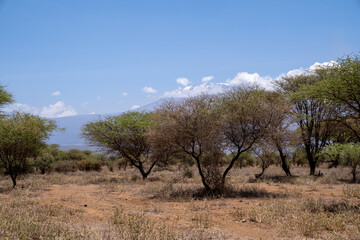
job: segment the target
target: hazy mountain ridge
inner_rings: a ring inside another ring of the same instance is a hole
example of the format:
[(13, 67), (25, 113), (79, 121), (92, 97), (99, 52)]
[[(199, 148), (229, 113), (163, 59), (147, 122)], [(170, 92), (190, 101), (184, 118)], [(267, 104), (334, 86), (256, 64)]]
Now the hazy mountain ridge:
[[(66, 150), (74, 148), (77, 149), (89, 149), (96, 150), (96, 148), (91, 146), (87, 145), (85, 141), (81, 136), (81, 129), (85, 124), (96, 120), (105, 118), (107, 116), (111, 116), (121, 114), (121, 112), (116, 113), (102, 114), (98, 115), (94, 114), (81, 115), (66, 117), (57, 118), (51, 119), (56, 121), (59, 127), (66, 129), (63, 131), (57, 131), (51, 136), (47, 142), (49, 144), (59, 144), (61, 149)], [(150, 111), (154, 110), (158, 106), (159, 106), (168, 99), (161, 99), (154, 102), (145, 105), (135, 110), (136, 111)]]
[[(116, 113), (102, 114), (98, 115), (94, 114), (80, 115), (67, 117), (53, 118), (58, 124), (60, 128), (64, 128), (66, 130), (62, 132), (55, 132), (48, 141), (49, 144), (59, 144), (61, 149), (66, 150), (74, 148), (79, 149), (89, 149), (96, 150), (96, 148), (86, 144), (85, 140), (81, 138), (81, 129), (84, 124), (100, 119), (110, 116), (121, 114), (121, 112)], [(172, 96), (167, 96), (158, 100), (145, 105), (132, 111), (152, 111), (163, 103), (171, 99), (177, 101), (178, 101), (187, 97), (194, 96), (204, 93), (217, 94), (231, 87), (227, 84), (217, 83), (204, 83), (204, 84), (192, 86), (186, 86), (182, 88), (177, 89)]]

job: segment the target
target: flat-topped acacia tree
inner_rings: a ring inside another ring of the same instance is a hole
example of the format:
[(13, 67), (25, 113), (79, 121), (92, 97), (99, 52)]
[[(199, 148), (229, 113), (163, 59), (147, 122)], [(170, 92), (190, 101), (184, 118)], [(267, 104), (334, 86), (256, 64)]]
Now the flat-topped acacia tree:
[(339, 113), (339, 109), (337, 105), (309, 93), (306, 89), (314, 86), (325, 78), (327, 73), (319, 72), (310, 72), (295, 76), (286, 76), (274, 82), (280, 92), (281, 92), (288, 98), (292, 105), (292, 109), (291, 114), (295, 123), (297, 124), (300, 130), (303, 144), (306, 154), (310, 169), (310, 175), (315, 175), (315, 170), (319, 160), (319, 154), (329, 143), (336, 127)]
[[(154, 118), (157, 123), (152, 132), (152, 138), (153, 142), (166, 142), (167, 144), (193, 158), (196, 163), (203, 185), (208, 193), (212, 194), (216, 191), (219, 191), (221, 182), (220, 168), (223, 157), (222, 149), (223, 143), (221, 128), (221, 122), (218, 115), (214, 110), (216, 102), (216, 97), (207, 95), (188, 98), (178, 101), (171, 100), (161, 105), (154, 113)], [(156, 144), (159, 146), (162, 144)]]
[(25, 113), (15, 112), (0, 118), (0, 168), (4, 169), (6, 174), (10, 176), (14, 187), (16, 186), (16, 180), (19, 175), (27, 173), (31, 166), (28, 160), (30, 158), (36, 157), (39, 153), (46, 145), (45, 141), (57, 127), (55, 122), (41, 117)]
[(135, 112), (129, 112), (116, 116), (109, 116), (102, 120), (95, 121), (84, 125), (82, 129), (82, 135), (90, 145), (96, 146), (110, 154), (114, 154), (129, 160), (131, 164), (139, 170), (143, 178), (146, 179), (157, 162), (158, 160), (154, 157), (147, 139), (147, 131), (154, 123), (151, 119), (150, 113), (133, 111)]
[(315, 71), (320, 75), (325, 76), (314, 85), (307, 89), (312, 96), (320, 99), (324, 99), (334, 104), (336, 104), (342, 107), (342, 113), (338, 116), (337, 120), (349, 130), (356, 139), (353, 141), (360, 142), (360, 57), (360, 54), (351, 55), (338, 59), (335, 64), (331, 64), (327, 66), (319, 68)]
[[(255, 87), (240, 87), (230, 91), (225, 94), (216, 96), (212, 95), (203, 95), (189, 98), (179, 101), (170, 101), (162, 105), (154, 114), (157, 120), (154, 133), (159, 141), (164, 141), (181, 151), (192, 157), (195, 161), (204, 187), (207, 194), (216, 195), (223, 195), (225, 190), (226, 178), (236, 161), (238, 161), (241, 154), (251, 149), (253, 145), (263, 134), (266, 123), (263, 120), (259, 90)], [(225, 152), (231, 152), (232, 159), (227, 164), (225, 161)], [(225, 169), (221, 168), (225, 165)]]

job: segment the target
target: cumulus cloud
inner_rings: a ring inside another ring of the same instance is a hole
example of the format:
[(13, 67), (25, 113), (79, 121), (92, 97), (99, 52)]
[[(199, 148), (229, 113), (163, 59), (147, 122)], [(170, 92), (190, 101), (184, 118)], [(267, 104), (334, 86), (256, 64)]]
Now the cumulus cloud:
[(55, 91), (57, 92), (53, 92), (52, 95), (53, 96), (60, 96), (61, 95), (60, 91)]
[(303, 74), (309, 74), (319, 68), (325, 67), (329, 67), (333, 66), (337, 64), (336, 61), (331, 61), (327, 62), (323, 62), (323, 63), (316, 62), (307, 69), (300, 68), (298, 69), (294, 69), (280, 75), (276, 78), (274, 79), (279, 79), (282, 77), (292, 77)]
[(316, 62), (311, 66), (310, 66), (309, 70), (311, 71), (315, 70), (319, 68), (325, 67), (329, 67), (336, 66), (338, 63), (335, 61), (330, 61), (328, 62), (324, 62), (322, 63)]
[(40, 113), (41, 116), (50, 118), (65, 117), (69, 116), (73, 116), (77, 115), (77, 113), (75, 109), (71, 106), (69, 105), (65, 105), (64, 102), (60, 101), (57, 102), (57, 103), (46, 106), (43, 107)]
[(95, 112), (91, 112), (87, 114), (93, 115), (96, 114)]
[(122, 95), (123, 96), (127, 96), (129, 94), (127, 92), (123, 92)]
[(217, 94), (223, 92), (227, 87), (228, 89), (228, 84), (224, 83), (211, 83), (204, 82), (204, 83), (199, 85), (193, 86), (187, 86), (183, 88), (179, 88), (175, 90), (166, 92), (164, 93), (164, 97), (176, 97), (174, 98), (180, 97), (178, 98), (186, 97), (190, 97), (199, 95), (203, 93), (212, 94)]
[(10, 112), (14, 111), (25, 112), (35, 114), (39, 114), (39, 109), (35, 107), (30, 106), (26, 104), (18, 103), (14, 103), (9, 105), (2, 110), (5, 112)]
[(206, 76), (208, 77), (204, 77), (200, 80), (203, 82), (207, 82), (210, 81), (215, 77), (213, 76)]
[(191, 82), (186, 78), (177, 78), (176, 81), (177, 83), (182, 85), (185, 86), (189, 85)]
[(83, 103), (80, 105), (84, 107), (88, 105), (88, 102), (84, 102), (86, 103)]
[(271, 77), (267, 76), (261, 76), (257, 73), (240, 72), (232, 79), (230, 79), (226, 81), (230, 86), (234, 86), (244, 84), (257, 84), (260, 86), (268, 89), (271, 88), (271, 81), (273, 80)]
[(6, 112), (18, 111), (23, 112), (39, 115), (42, 117), (54, 118), (61, 117), (72, 116), (77, 115), (76, 111), (73, 107), (69, 105), (65, 105), (63, 101), (59, 101), (54, 104), (51, 104), (47, 106), (42, 107), (41, 111), (40, 109), (36, 107), (30, 106), (27, 104), (18, 103), (14, 103), (2, 109)]
[(187, 81), (183, 80), (177, 81), (177, 82), (185, 86), (174, 90), (165, 92), (162, 97), (180, 97), (178, 98), (196, 96), (204, 93), (213, 94), (217, 94), (222, 92), (230, 88), (238, 85), (247, 84), (256, 84), (266, 89), (272, 89), (273, 87), (272, 83), (273, 81), (285, 76), (294, 76), (306, 73), (310, 73), (318, 67), (329, 66), (336, 64), (335, 61), (320, 63), (316, 62), (307, 69), (300, 68), (291, 70), (278, 76), (274, 78), (267, 76), (261, 76), (260, 74), (256, 73), (241, 72), (237, 73), (235, 77), (231, 79), (229, 79), (222, 83), (210, 83), (214, 76), (209, 76), (202, 78), (202, 84), (194, 86), (190, 86), (187, 84), (191, 83), (185, 78), (178, 78), (181, 79), (186, 79)]
[(131, 108), (131, 110), (137, 109), (141, 107), (138, 105), (133, 105)]
[(146, 93), (151, 93), (149, 94), (155, 93), (158, 91), (156, 90), (151, 87), (145, 87), (141, 89), (143, 90), (142, 91)]

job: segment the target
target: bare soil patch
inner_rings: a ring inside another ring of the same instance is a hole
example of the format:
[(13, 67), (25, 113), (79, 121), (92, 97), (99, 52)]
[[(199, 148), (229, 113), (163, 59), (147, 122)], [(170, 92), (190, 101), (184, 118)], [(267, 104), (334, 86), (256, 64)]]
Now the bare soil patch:
[[(272, 175), (280, 174), (274, 169), (262, 180), (254, 181), (253, 176), (258, 168), (237, 169), (231, 175), (231, 186), (237, 194), (233, 197), (195, 199), (189, 194), (201, 188), (200, 180), (196, 178), (182, 179), (181, 173), (168, 171), (157, 171), (145, 182), (133, 176), (137, 174), (135, 170), (110, 172), (105, 169), (99, 173), (90, 173), (78, 172), (70, 174), (31, 175), (19, 181), (19, 187), (14, 190), (8, 189), (9, 180), (5, 178), (0, 179), (0, 202), (2, 206), (4, 218), (15, 218), (7, 212), (34, 209), (38, 212), (43, 208), (49, 217), (50, 223), (64, 227), (74, 239), (166, 239), (193, 239), (360, 239), (360, 197), (355, 195), (359, 185), (346, 183), (335, 179), (342, 179), (336, 174), (328, 174), (321, 178), (310, 178), (306, 176), (280, 181), (273, 181)], [(4, 239), (38, 239), (15, 234), (11, 235), (8, 231), (16, 231), (11, 227), (0, 221), (0, 235)], [(157, 229), (155, 233), (147, 233), (147, 237), (142, 238), (130, 229), (137, 227), (141, 230), (147, 227)], [(335, 176), (327, 180), (325, 176)], [(307, 170), (299, 167), (298, 171)], [(44, 224), (40, 218), (39, 225)], [(128, 231), (125, 237), (124, 232)]]

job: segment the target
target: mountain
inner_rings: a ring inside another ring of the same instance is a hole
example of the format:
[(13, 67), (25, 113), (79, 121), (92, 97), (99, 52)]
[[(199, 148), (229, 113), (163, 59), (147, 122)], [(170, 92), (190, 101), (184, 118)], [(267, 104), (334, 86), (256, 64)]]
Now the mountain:
[[(64, 128), (66, 130), (63, 132), (56, 132), (48, 141), (49, 144), (59, 144), (61, 149), (66, 150), (74, 148), (79, 149), (88, 149), (95, 150), (97, 149), (86, 144), (84, 139), (82, 139), (80, 135), (82, 126), (87, 123), (100, 119), (102, 119), (107, 116), (122, 114), (120, 112), (116, 113), (97, 115), (82, 115), (67, 117), (56, 118), (54, 119), (58, 124), (60, 128)], [(166, 101), (170, 99), (177, 101), (190, 96), (194, 96), (198, 95), (202, 93), (217, 94), (222, 92), (232, 87), (226, 83), (208, 83), (206, 82), (199, 85), (191, 86), (186, 86), (164, 94), (165, 98), (160, 99), (154, 102), (148, 104), (136, 109), (136, 111), (151, 111)]]
[[(57, 131), (51, 136), (47, 142), (49, 144), (58, 144), (62, 150), (77, 149), (85, 150), (86, 149), (96, 150), (96, 148), (91, 146), (87, 145), (84, 139), (82, 139), (80, 135), (82, 126), (87, 123), (110, 116), (121, 114), (121, 112), (116, 113), (97, 115), (91, 114), (66, 117), (57, 118), (51, 119), (56, 121), (59, 127), (66, 129), (63, 131)], [(168, 99), (160, 99), (160, 100), (153, 102), (136, 109), (138, 111), (152, 111), (156, 107), (162, 104), (162, 103)]]

